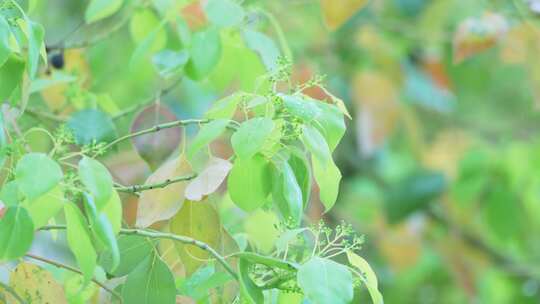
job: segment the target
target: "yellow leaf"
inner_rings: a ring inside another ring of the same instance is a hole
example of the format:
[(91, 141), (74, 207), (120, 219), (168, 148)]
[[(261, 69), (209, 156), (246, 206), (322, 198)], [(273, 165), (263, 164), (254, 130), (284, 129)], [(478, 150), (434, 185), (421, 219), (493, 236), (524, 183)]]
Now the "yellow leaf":
[(369, 0), (321, 0), (321, 7), (324, 18), (326, 24), (331, 30), (335, 30), (341, 26), (357, 12), (368, 4)]
[[(149, 226), (158, 221), (166, 220), (174, 216), (182, 206), (184, 199), (184, 192), (188, 182), (178, 182), (169, 185), (163, 188), (158, 188), (142, 192), (139, 201), (137, 213), (136, 226), (144, 228)], [(168, 161), (160, 167), (146, 180), (145, 184), (152, 184), (164, 182), (167, 180), (187, 175), (191, 173), (191, 167), (183, 155)]]
[[(10, 274), (9, 284), (14, 291), (27, 303), (51, 303), (60, 304), (67, 303), (63, 287), (55, 281), (51, 273), (34, 264), (25, 262), (21, 262)], [(20, 302), (14, 298), (8, 293), (4, 293), (6, 296), (7, 304), (13, 304)]]

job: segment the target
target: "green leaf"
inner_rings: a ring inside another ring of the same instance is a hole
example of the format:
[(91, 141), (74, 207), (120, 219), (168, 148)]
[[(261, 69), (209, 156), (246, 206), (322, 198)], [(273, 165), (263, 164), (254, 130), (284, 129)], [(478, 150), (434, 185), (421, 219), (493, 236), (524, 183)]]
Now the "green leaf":
[(91, 0), (86, 9), (85, 14), (85, 21), (89, 24), (100, 20), (110, 16), (117, 12), (121, 7), (123, 3), (123, 0)]
[(285, 107), (291, 115), (295, 116), (301, 119), (305, 122), (310, 122), (318, 118), (321, 114), (321, 109), (312, 101), (306, 100), (299, 96), (294, 95), (290, 95), (278, 94), (278, 96), (282, 98)]
[(353, 282), (352, 275), (348, 268), (331, 260), (318, 257), (313, 257), (299, 268), (297, 276), (298, 285), (301, 287), (306, 297), (314, 304), (325, 304), (329, 303), (338, 304), (349, 304), (353, 299)]
[(19, 192), (19, 189), (16, 180), (12, 180), (14, 181), (7, 182), (0, 190), (0, 200), (5, 204), (8, 206), (14, 206), (19, 204), (21, 199)]
[(198, 270), (192, 275), (188, 278), (178, 284), (178, 288), (181, 294), (186, 295), (193, 299), (197, 301), (202, 301), (207, 299), (210, 297), (211, 289), (217, 287), (222, 286), (233, 278), (227, 273), (223, 272), (216, 272), (214, 265), (209, 265)]
[(240, 286), (241, 295), (244, 303), (257, 304), (264, 303), (264, 296), (262, 291), (252, 280), (249, 275), (250, 266), (253, 264), (247, 260), (241, 258), (238, 262), (238, 267)]
[(246, 159), (251, 157), (255, 154), (260, 151), (264, 144), (274, 128), (274, 122), (269, 118), (257, 117), (259, 118), (253, 118), (242, 123), (236, 132), (231, 136), (231, 144), (237, 156), (242, 159)]
[(12, 206), (7, 208), (6, 212), (0, 220), (0, 261), (12, 260), (23, 256), (29, 249), (32, 243), (34, 235), (34, 225), (30, 216), (25, 208), (18, 206)]
[(245, 16), (244, 8), (238, 4), (231, 0), (208, 0), (204, 6), (204, 10), (206, 14), (206, 16), (210, 21), (210, 22), (219, 27), (230, 27), (239, 25), (243, 20)]
[(271, 189), (271, 174), (269, 162), (262, 156), (258, 154), (248, 159), (237, 159), (234, 163), (228, 178), (228, 191), (232, 200), (237, 206), (246, 211), (252, 211), (262, 206), (266, 201), (266, 199)]
[(93, 142), (108, 142), (113, 140), (117, 137), (116, 129), (109, 115), (99, 110), (93, 109), (87, 109), (74, 113), (70, 118), (67, 124), (72, 131), (75, 137), (75, 139), (78, 145), (85, 145), (90, 144)]
[(34, 78), (36, 74), (38, 69), (40, 53), (41, 53), (44, 46), (44, 41), (43, 41), (45, 33), (43, 26), (27, 19), (28, 30), (28, 54), (29, 58), (28, 61), (28, 67), (30, 74), (30, 78)]
[(331, 159), (325, 164), (320, 163), (317, 158), (312, 158), (313, 173), (316, 182), (319, 187), (319, 194), (321, 201), (325, 207), (325, 211), (330, 210), (336, 202), (339, 192), (339, 187), (342, 176), (339, 169)]
[(327, 143), (325, 139), (321, 133), (314, 127), (309, 125), (304, 125), (302, 135), (301, 137), (302, 141), (306, 147), (318, 161), (320, 164), (325, 164), (331, 160), (331, 153)]
[(122, 216), (123, 210), (122, 203), (119, 196), (117, 191), (113, 189), (113, 190), (109, 199), (105, 205), (102, 209), (102, 212), (107, 216), (108, 220), (111, 224), (114, 232), (114, 234), (118, 234), (121, 228), (122, 221), (123, 215)]
[(8, 23), (4, 16), (0, 15), (0, 67), (7, 61), (9, 57), (12, 52), (10, 45), (9, 40), (12, 35), (9, 24)]
[(260, 32), (248, 29), (243, 29), (242, 34), (243, 38), (248, 48), (249, 48), (256, 52), (260, 57), (265, 66), (268, 71), (275, 71), (278, 66), (278, 61), (280, 54), (280, 52), (273, 40), (266, 35)]
[(142, 61), (148, 54), (156, 49), (156, 41), (158, 41), (159, 34), (162, 34), (162, 29), (165, 24), (165, 19), (159, 25), (144, 38), (137, 46), (130, 59), (129, 65), (132, 70), (136, 65), (142, 62)]
[(286, 270), (292, 271), (297, 270), (298, 266), (288, 261), (266, 256), (260, 255), (256, 253), (250, 252), (241, 252), (233, 255), (236, 257), (239, 257), (240, 259), (244, 259), (248, 261), (253, 264), (259, 264), (274, 268), (280, 268)]
[(87, 285), (93, 277), (96, 266), (97, 255), (92, 243), (88, 227), (88, 223), (77, 206), (72, 203), (64, 204), (64, 211), (66, 220), (67, 232), (67, 240), (69, 247), (72, 252), (83, 275), (84, 279), (84, 285)]
[(166, 79), (171, 77), (178, 73), (184, 66), (188, 62), (189, 58), (189, 52), (185, 50), (175, 51), (168, 49), (156, 53), (152, 58), (152, 61), (157, 70), (161, 77)]
[(84, 197), (85, 209), (89, 219), (91, 229), (97, 238), (108, 250), (111, 254), (112, 258), (112, 262), (111, 269), (113, 270), (119, 265), (120, 259), (120, 254), (115, 234), (113, 230), (112, 224), (110, 223), (106, 214), (99, 212), (96, 205), (93, 197), (89, 193), (84, 193)]
[(337, 106), (329, 104), (323, 102), (313, 101), (313, 102), (321, 111), (319, 116), (311, 123), (315, 126), (320, 130), (325, 139), (328, 144), (330, 151), (334, 151), (341, 139), (344, 135), (346, 130), (346, 126), (344, 120), (344, 114)]
[(113, 253), (109, 250), (105, 250), (100, 256), (99, 263), (110, 273), (118, 277), (123, 276), (128, 274), (149, 256), (153, 251), (154, 244), (152, 240), (143, 237), (132, 235), (120, 235), (118, 238), (118, 246), (120, 254), (120, 264), (114, 269)]
[(79, 161), (78, 168), (78, 173), (80, 180), (93, 196), (98, 210), (101, 210), (108, 202), (111, 196), (113, 189), (113, 184), (112, 177), (107, 168), (97, 160), (85, 156)]
[(186, 155), (188, 159), (192, 159), (195, 154), (201, 149), (209, 144), (214, 140), (218, 138), (226, 129), (229, 123), (229, 119), (216, 119), (206, 124), (201, 127), (198, 133), (193, 140), (187, 150)]
[(58, 185), (43, 195), (35, 199), (30, 201), (26, 201), (23, 205), (28, 211), (28, 212), (31, 217), (36, 230), (40, 228), (48, 223), (50, 219), (57, 215), (59, 211), (63, 209), (63, 206), (65, 202), (64, 194), (60, 185)]
[(5, 126), (4, 115), (2, 111), (0, 111), (0, 168), (2, 168), (5, 162), (8, 155), (8, 152), (7, 147), (9, 143), (6, 134)]
[(299, 235), (307, 230), (307, 228), (296, 228), (298, 229), (287, 230), (281, 234), (277, 240), (276, 240), (275, 244), (277, 252), (280, 253), (284, 252), (289, 244), (294, 241), (295, 238)]
[(272, 185), (272, 193), (273, 199), (285, 221), (285, 223), (292, 225), (290, 226), (296, 227), (300, 224), (303, 212), (303, 205), (302, 192), (292, 169), (288, 162), (279, 161), (274, 165)]
[(153, 304), (157, 303), (168, 304), (174, 304), (176, 296), (176, 289), (173, 275), (165, 263), (156, 254), (151, 254), (130, 273), (128, 275), (122, 290), (123, 303), (138, 304)]
[(302, 192), (303, 208), (305, 209), (309, 202), (311, 193), (312, 181), (312, 176), (309, 165), (308, 161), (305, 156), (303, 152), (296, 149), (291, 149), (291, 154), (290, 154), (288, 162), (293, 171), (296, 178), (298, 184)]
[(3, 79), (0, 82), (0, 102), (3, 102), (11, 96), (13, 92), (18, 86), (22, 81), (23, 76), (26, 62), (17, 54), (11, 54), (5, 62), (0, 68), (0, 79)]
[(193, 34), (190, 47), (190, 60), (186, 67), (186, 72), (189, 77), (195, 80), (200, 80), (206, 77), (218, 63), (221, 56), (221, 43), (219, 34), (217, 30), (213, 28), (209, 28), (205, 30)]
[(29, 200), (33, 200), (53, 189), (60, 181), (64, 177), (60, 167), (56, 162), (46, 155), (42, 153), (27, 153), (18, 162), (15, 171), (15, 176), (20, 190)]
[(54, 71), (50, 77), (34, 79), (31, 83), (29, 93), (32, 94), (60, 84), (63, 84), (73, 82), (78, 78), (72, 75), (57, 71)]
[(359, 276), (366, 286), (374, 304), (382, 304), (384, 303), (382, 295), (379, 291), (378, 288), (377, 278), (375, 273), (367, 261), (353, 252), (351, 251), (347, 251), (347, 257), (349, 262), (352, 266), (360, 271)]
[(440, 172), (424, 170), (420, 170), (396, 182), (387, 190), (384, 203), (386, 216), (390, 223), (398, 223), (414, 212), (422, 209), (426, 207), (446, 189), (446, 183), (444, 175)]
[(210, 119), (231, 119), (237, 109), (238, 104), (241, 100), (243, 94), (239, 93), (235, 93), (217, 101), (212, 106), (205, 115), (205, 118)]

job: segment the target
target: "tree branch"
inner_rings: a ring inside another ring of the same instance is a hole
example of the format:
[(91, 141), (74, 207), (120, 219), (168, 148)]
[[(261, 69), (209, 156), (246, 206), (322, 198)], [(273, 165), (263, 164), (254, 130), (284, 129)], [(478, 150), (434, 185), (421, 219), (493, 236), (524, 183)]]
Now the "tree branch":
[[(168, 239), (186, 244), (195, 246), (211, 254), (225, 269), (234, 279), (238, 280), (238, 275), (233, 269), (219, 253), (208, 244), (190, 237), (169, 233), (145, 230), (143, 229), (138, 229), (122, 228), (119, 233), (125, 235), (134, 235), (156, 239)], [(64, 225), (50, 225), (39, 228), (44, 231), (51, 230), (65, 230), (67, 227)]]
[[(28, 252), (25, 256), (29, 258), (43, 262), (61, 268), (77, 273), (82, 275), (83, 273), (79, 270), (75, 268), (68, 265), (63, 264), (59, 262), (55, 261), (29, 253)], [(92, 277), (92, 282), (93, 282), (103, 289), (110, 293), (111, 294), (115, 297), (122, 303), (123, 301), (122, 297), (116, 292), (105, 285), (99, 281), (93, 278)]]
[(132, 193), (136, 193), (148, 190), (159, 188), (164, 188), (171, 184), (184, 181), (188, 181), (193, 179), (198, 175), (194, 173), (192, 174), (178, 177), (170, 179), (166, 179), (165, 181), (157, 183), (151, 184), (146, 184), (126, 186), (120, 186), (114, 188), (119, 192)]
[(136, 137), (150, 133), (154, 133), (160, 131), (160, 130), (193, 124), (202, 124), (210, 122), (208, 119), (188, 119), (186, 120), (180, 120), (159, 124), (147, 129), (125, 135), (116, 139), (105, 146), (104, 150), (107, 150), (113, 146), (119, 143), (128, 139)]

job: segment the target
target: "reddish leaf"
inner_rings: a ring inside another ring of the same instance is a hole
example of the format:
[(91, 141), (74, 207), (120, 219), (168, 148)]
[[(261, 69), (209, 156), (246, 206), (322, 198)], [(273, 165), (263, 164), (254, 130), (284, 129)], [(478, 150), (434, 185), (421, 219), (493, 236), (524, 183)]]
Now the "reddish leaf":
[[(180, 128), (169, 128), (139, 136), (133, 138), (133, 143), (138, 153), (149, 165), (153, 170), (159, 166), (179, 145), (181, 138), (181, 132)], [(156, 103), (142, 110), (135, 118), (131, 127), (131, 132), (135, 132), (150, 128), (158, 124), (177, 120), (176, 116), (165, 106), (159, 103)]]

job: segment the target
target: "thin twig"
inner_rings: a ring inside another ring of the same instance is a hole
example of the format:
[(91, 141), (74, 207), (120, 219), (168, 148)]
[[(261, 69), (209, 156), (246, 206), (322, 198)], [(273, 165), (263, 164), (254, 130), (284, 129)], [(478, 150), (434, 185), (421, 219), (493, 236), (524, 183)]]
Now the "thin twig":
[(42, 111), (28, 107), (27, 107), (24, 112), (36, 117), (46, 118), (46, 119), (57, 122), (66, 122), (68, 119), (66, 117), (55, 115), (54, 114)]
[(159, 124), (147, 129), (125, 135), (116, 139), (104, 147), (104, 150), (107, 150), (113, 146), (119, 143), (128, 139), (146, 134), (150, 133), (154, 133), (164, 129), (172, 128), (182, 126), (193, 124), (202, 124), (210, 122), (208, 119), (188, 119), (186, 120), (178, 120), (161, 124)]
[(148, 190), (159, 188), (164, 188), (171, 184), (184, 181), (188, 181), (193, 179), (198, 175), (194, 173), (192, 174), (178, 177), (170, 179), (166, 179), (165, 181), (157, 183), (151, 184), (146, 184), (126, 186), (118, 186), (114, 188), (119, 192), (132, 193), (136, 193)]
[[(29, 253), (28, 252), (25, 256), (29, 258), (43, 262), (61, 268), (77, 273), (82, 275), (83, 274), (80, 270), (65, 264), (42, 257)], [(105, 285), (101, 282), (93, 278), (92, 277), (92, 281), (100, 287), (108, 292), (118, 299), (121, 304), (123, 301), (122, 297), (116, 292)], [(44, 230), (46, 229), (41, 229)]]
[[(226, 271), (230, 274), (238, 281), (238, 276), (231, 266), (226, 262), (225, 258), (209, 245), (203, 242), (187, 236), (178, 235), (170, 233), (161, 232), (157, 232), (140, 229), (136, 229), (122, 228), (119, 233), (125, 235), (134, 235), (156, 239), (168, 239), (186, 244), (195, 246), (209, 253), (224, 267)], [(40, 230), (65, 230), (67, 226), (63, 225), (48, 225), (40, 228)]]

